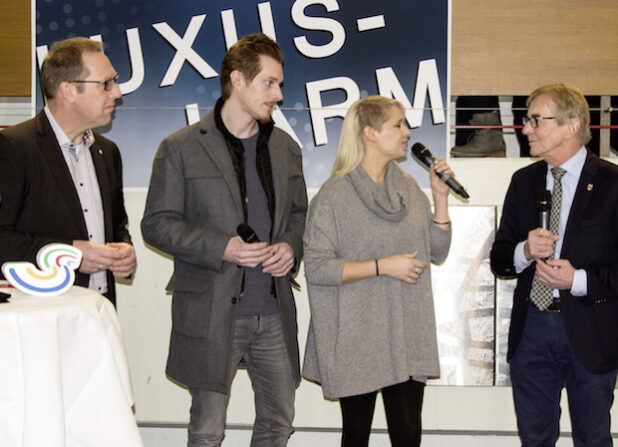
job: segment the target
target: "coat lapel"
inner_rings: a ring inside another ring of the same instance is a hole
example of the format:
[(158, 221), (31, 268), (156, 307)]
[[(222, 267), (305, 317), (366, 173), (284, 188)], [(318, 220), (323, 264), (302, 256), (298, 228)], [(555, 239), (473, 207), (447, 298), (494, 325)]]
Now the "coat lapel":
[(105, 236), (105, 241), (113, 241), (114, 239), (113, 229), (111, 215), (112, 217), (111, 207), (112, 199), (111, 195), (109, 174), (104, 160), (105, 154), (104, 150), (101, 144), (97, 141), (95, 136), (95, 142), (91, 145), (90, 150), (98, 182), (102, 202), (103, 214), (104, 218)]
[(283, 212), (287, 207), (283, 201), (287, 195), (285, 190), (288, 177), (289, 170), (286, 164), (287, 160), (285, 152), (285, 146), (276, 141), (276, 135), (274, 132), (268, 144), (269, 148), (269, 154), (270, 158), (275, 202), (275, 211), (274, 220), (272, 223), (272, 235), (275, 236), (279, 234), (283, 219)]
[[(539, 191), (547, 189), (546, 181), (547, 173), (548, 166), (546, 162), (538, 163), (537, 168), (535, 179), (536, 184), (535, 187), (535, 191)], [(535, 195), (534, 198), (535, 202), (537, 199), (537, 195)]]
[(54, 200), (64, 200), (71, 211), (71, 217), (83, 235), (87, 234), (86, 224), (82, 214), (80, 201), (70, 173), (58, 142), (44, 111), (41, 111), (37, 116), (37, 132), (36, 136), (37, 144), (39, 150), (42, 158), (48, 166), (49, 170), (49, 174), (53, 177), (61, 193), (58, 197), (54, 197)]
[(594, 186), (598, 168), (598, 159), (595, 155), (588, 151), (586, 161), (582, 170), (568, 218), (561, 252), (561, 256), (568, 252), (569, 243), (571, 239), (570, 235), (577, 230), (577, 225), (581, 220), (588, 206), (590, 200), (594, 191)]
[(243, 208), (240, 187), (230, 154), (223, 136), (216, 130), (213, 115), (209, 114), (204, 117), (200, 122), (200, 132), (199, 141), (207, 154), (214, 164), (222, 174), (229, 188), (235, 204), (237, 207), (240, 216), (243, 216)]

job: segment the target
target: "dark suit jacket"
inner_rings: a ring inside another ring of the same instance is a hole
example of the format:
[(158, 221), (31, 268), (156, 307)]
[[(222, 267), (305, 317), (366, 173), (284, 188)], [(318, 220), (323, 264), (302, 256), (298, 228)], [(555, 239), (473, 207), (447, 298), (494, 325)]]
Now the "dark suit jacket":
[[(71, 244), (73, 240), (88, 240), (88, 234), (77, 191), (54, 133), (45, 114), (42, 110), (35, 118), (0, 132), (0, 265), (7, 261), (28, 261), (36, 264), (36, 255), (40, 248), (49, 243), (56, 242)], [(127, 227), (127, 215), (124, 207), (121, 160), (119, 150), (113, 142), (95, 133), (95, 142), (90, 148), (101, 193), (104, 216), (105, 242), (131, 242)], [(114, 276), (108, 271), (108, 298), (115, 303)], [(89, 275), (77, 272), (75, 284), (88, 287)]]
[[(576, 269), (584, 269), (587, 273), (588, 296), (573, 297), (568, 290), (560, 290), (563, 314), (569, 339), (583, 365), (592, 373), (605, 373), (618, 367), (618, 167), (599, 158), (588, 150), (586, 161), (574, 197), (563, 240), (561, 259), (568, 259)], [(523, 330), (536, 263), (532, 264), (516, 276), (513, 257), (516, 244), (526, 239), (529, 231), (538, 227), (538, 215), (536, 201), (538, 191), (545, 188), (547, 168), (547, 162), (540, 161), (517, 171), (513, 176), (505, 199), (502, 218), (491, 252), (491, 268), (496, 275), (509, 278), (517, 277), (517, 284), (514, 294), (509, 336), (508, 361), (514, 355)]]

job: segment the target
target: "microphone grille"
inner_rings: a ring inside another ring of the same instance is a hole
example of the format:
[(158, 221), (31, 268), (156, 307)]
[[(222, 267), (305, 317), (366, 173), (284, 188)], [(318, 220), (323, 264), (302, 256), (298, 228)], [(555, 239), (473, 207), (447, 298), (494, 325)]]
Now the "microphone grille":
[(422, 152), (426, 149), (424, 145), (422, 143), (418, 142), (414, 144), (411, 149), (412, 153), (417, 157), (419, 157)]
[(551, 192), (548, 190), (539, 190), (537, 198), (537, 206), (539, 211), (550, 211), (551, 209)]

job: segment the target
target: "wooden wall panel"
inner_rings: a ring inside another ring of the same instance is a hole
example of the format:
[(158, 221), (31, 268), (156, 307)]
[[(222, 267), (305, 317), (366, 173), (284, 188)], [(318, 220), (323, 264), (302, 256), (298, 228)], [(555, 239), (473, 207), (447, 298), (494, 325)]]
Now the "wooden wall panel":
[(0, 96), (30, 96), (31, 86), (31, 67), (30, 0), (0, 0)]
[(526, 95), (542, 84), (557, 82), (567, 82), (575, 85), (590, 95), (618, 95), (618, 0), (452, 0), (452, 59), (451, 91), (453, 95)]

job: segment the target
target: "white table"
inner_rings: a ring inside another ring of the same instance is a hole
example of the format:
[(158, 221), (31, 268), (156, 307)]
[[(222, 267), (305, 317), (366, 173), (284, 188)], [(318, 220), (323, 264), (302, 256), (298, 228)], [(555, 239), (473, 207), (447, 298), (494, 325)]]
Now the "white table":
[(91, 290), (75, 286), (60, 297), (43, 298), (28, 296), (13, 288), (0, 288), (0, 290), (11, 294), (10, 302), (0, 304), (0, 447), (144, 447), (131, 409), (134, 403), (126, 356), (116, 312), (108, 300)]

